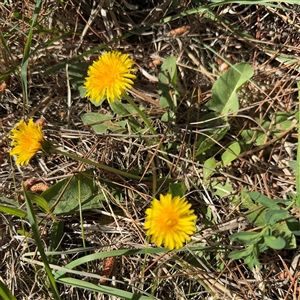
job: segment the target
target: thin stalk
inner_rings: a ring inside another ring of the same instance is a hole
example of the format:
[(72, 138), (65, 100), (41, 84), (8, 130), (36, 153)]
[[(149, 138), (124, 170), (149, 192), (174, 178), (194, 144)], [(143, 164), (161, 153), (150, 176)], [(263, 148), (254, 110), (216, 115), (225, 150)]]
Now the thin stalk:
[(124, 97), (129, 103), (137, 112), (145, 123), (151, 132), (152, 134), (157, 135), (157, 133), (153, 127), (152, 127), (151, 123), (148, 119), (147, 117), (142, 110), (139, 109), (139, 108), (132, 99), (132, 98), (125, 93), (123, 95)]

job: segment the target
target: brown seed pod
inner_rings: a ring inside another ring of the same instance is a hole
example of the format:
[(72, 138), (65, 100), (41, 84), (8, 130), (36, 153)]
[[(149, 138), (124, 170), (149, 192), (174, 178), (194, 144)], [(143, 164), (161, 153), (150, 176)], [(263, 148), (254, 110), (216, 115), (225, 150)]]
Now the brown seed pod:
[(169, 34), (169, 35), (173, 36), (177, 35), (181, 35), (185, 33), (190, 30), (190, 26), (186, 25), (188, 26), (183, 26), (170, 31)]
[(47, 190), (49, 187), (48, 185), (42, 182), (37, 182), (37, 179), (33, 177), (28, 179), (24, 182), (25, 189), (33, 193), (41, 193)]
[(162, 61), (158, 59), (154, 59), (153, 61), (149, 62), (148, 66), (149, 68), (153, 68), (162, 64)]
[(0, 85), (0, 93), (4, 91), (5, 90), (7, 86), (6, 82), (2, 82)]
[(46, 126), (45, 125), (45, 119), (41, 118), (40, 117), (37, 121), (36, 119), (36, 123), (35, 121), (36, 125), (38, 125), (42, 127)]
[(34, 184), (30, 189), (30, 191), (33, 193), (41, 193), (47, 190), (49, 187), (48, 185), (42, 182), (41, 182)]
[(108, 278), (111, 276), (112, 270), (113, 270), (116, 258), (114, 257), (109, 257), (103, 262), (102, 273), (101, 271), (101, 276), (104, 277), (103, 279), (100, 279), (99, 282), (101, 284), (105, 284), (106, 282), (106, 280), (104, 278)]
[(36, 178), (33, 177), (28, 179), (24, 182), (24, 185), (26, 189), (26, 190), (30, 191), (31, 187), (35, 184), (36, 184), (37, 181)]

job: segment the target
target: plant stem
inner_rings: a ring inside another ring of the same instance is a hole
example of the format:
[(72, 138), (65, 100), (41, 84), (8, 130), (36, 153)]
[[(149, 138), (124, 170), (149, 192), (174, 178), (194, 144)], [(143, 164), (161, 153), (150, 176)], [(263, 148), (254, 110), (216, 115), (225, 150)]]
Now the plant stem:
[(137, 112), (143, 120), (149, 129), (150, 129), (151, 133), (157, 135), (157, 133), (153, 127), (152, 126), (146, 115), (145, 116), (144, 112), (139, 109), (139, 108), (131, 98), (131, 97), (124, 93), (124, 97), (129, 103)]

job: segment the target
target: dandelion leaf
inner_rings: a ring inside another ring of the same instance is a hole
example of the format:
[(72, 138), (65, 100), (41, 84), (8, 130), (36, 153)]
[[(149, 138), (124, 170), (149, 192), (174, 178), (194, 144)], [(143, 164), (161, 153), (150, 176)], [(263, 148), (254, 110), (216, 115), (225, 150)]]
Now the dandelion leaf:
[(253, 71), (250, 65), (242, 62), (235, 65), (228, 70), (218, 78), (214, 85), (212, 89), (212, 99), (205, 105), (210, 109), (222, 115), (226, 115), (231, 112), (236, 114), (239, 108), (239, 103), (237, 93), (242, 86), (253, 76)]

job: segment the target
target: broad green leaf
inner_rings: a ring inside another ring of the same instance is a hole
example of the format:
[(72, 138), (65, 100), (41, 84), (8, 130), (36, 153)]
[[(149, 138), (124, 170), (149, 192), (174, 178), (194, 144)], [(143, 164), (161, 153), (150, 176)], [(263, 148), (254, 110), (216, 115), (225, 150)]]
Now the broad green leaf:
[(257, 131), (246, 129), (244, 130), (243, 130), (241, 134), (242, 139), (241, 143), (242, 142), (247, 145), (251, 145), (260, 146), (264, 144), (266, 144), (265, 143), (267, 136), (264, 132), (260, 131)]
[(169, 110), (166, 112), (165, 112), (161, 118), (161, 121), (164, 122), (171, 122), (175, 120), (176, 115), (173, 111)]
[[(160, 98), (159, 103), (162, 108), (168, 108), (168, 107), (173, 111), (175, 111), (176, 107), (172, 98), (171, 97), (170, 93), (170, 89), (166, 86), (160, 84), (159, 87), (159, 93), (161, 93), (161, 94)], [(164, 119), (166, 119), (165, 117)]]
[(210, 109), (222, 115), (226, 115), (230, 112), (236, 114), (239, 108), (239, 101), (237, 95), (238, 90), (242, 87), (242, 85), (250, 79), (253, 75), (253, 71), (250, 65), (242, 62), (235, 65), (228, 70), (218, 78), (214, 85), (212, 89), (212, 99), (205, 105)]
[[(59, 246), (60, 248), (61, 241), (65, 233), (65, 221), (61, 220), (53, 221), (50, 235), (50, 239), (49, 248), (48, 246), (49, 251), (54, 251), (58, 249)], [(57, 262), (55, 257), (49, 256), (49, 259), (50, 263), (53, 262)]]
[(253, 142), (254, 145), (259, 146), (264, 145), (268, 139), (267, 135), (263, 132), (257, 132), (255, 140)]
[(286, 244), (285, 240), (281, 237), (269, 236), (264, 236), (264, 241), (269, 247), (273, 249), (280, 250), (284, 248)]
[(282, 220), (290, 218), (291, 216), (287, 211), (283, 210), (267, 210), (265, 216), (266, 223), (270, 223), (268, 224), (273, 225)]
[(176, 96), (177, 92), (176, 88), (177, 82), (177, 73), (176, 58), (168, 56), (162, 65), (158, 75), (159, 82), (158, 85), (158, 91), (160, 95), (160, 104), (162, 108), (170, 107), (170, 108), (174, 113), (177, 106)]
[(253, 244), (257, 242), (261, 239), (261, 232), (237, 232), (239, 233), (235, 233), (230, 236), (230, 240), (233, 241), (238, 241), (244, 244), (251, 245), (249, 244)]
[(126, 116), (133, 115), (137, 114), (137, 113), (133, 106), (128, 103), (123, 103), (120, 101), (115, 101), (114, 103), (110, 103), (110, 106), (114, 113), (115, 113), (119, 116)]
[(250, 246), (244, 249), (236, 251), (233, 251), (228, 254), (228, 258), (233, 259), (241, 259), (250, 255), (251, 255), (252, 251), (252, 247)]
[(256, 254), (255, 250), (256, 250), (255, 246), (257, 245), (251, 245), (254, 246), (253, 249), (252, 254), (251, 254), (244, 259), (245, 264), (247, 264), (250, 270), (253, 270), (254, 267), (256, 267), (260, 269), (261, 268), (261, 264), (259, 262), (258, 257), (259, 253)]
[(280, 210), (280, 208), (276, 203), (274, 200), (270, 199), (266, 196), (260, 193), (256, 192), (249, 192), (249, 196), (255, 201), (271, 209), (276, 209)]
[(292, 220), (294, 219), (290, 220), (287, 220), (286, 223), (289, 230), (295, 235), (300, 236), (300, 222), (296, 220)]
[(173, 197), (178, 196), (183, 197), (185, 194), (187, 190), (187, 188), (184, 183), (185, 182), (181, 182), (179, 183), (174, 183), (169, 185), (169, 193), (171, 193)]
[(229, 146), (222, 155), (221, 157), (222, 159), (223, 167), (227, 166), (228, 165), (237, 158), (237, 157), (240, 153), (241, 149), (239, 143), (237, 142), (235, 142), (230, 145)]
[(91, 112), (90, 113), (86, 113), (83, 115), (81, 117), (83, 124), (86, 125), (91, 126), (96, 133), (107, 133), (107, 131), (111, 131), (113, 132), (117, 131), (121, 133), (126, 131), (125, 126), (126, 128), (127, 121), (126, 120), (120, 121), (115, 121), (115, 120), (114, 116), (106, 114), (102, 114)]
[(176, 58), (171, 56), (168, 56), (165, 60), (160, 69), (158, 77), (160, 82), (166, 85), (170, 85), (174, 87), (175, 89), (177, 82), (177, 73)]
[(286, 121), (287, 120), (292, 118), (290, 117), (296, 117), (297, 111), (280, 111), (275, 114), (275, 124), (279, 124)]
[(251, 144), (251, 145), (256, 141), (257, 131), (246, 129), (241, 132), (241, 137), (243, 141), (243, 143), (249, 145), (247, 144)]
[[(53, 212), (55, 214), (66, 214), (75, 213), (79, 211), (80, 204), (79, 201), (81, 202), (81, 206), (82, 210), (86, 210), (96, 208), (102, 208), (102, 199), (103, 195), (98, 193), (98, 189), (96, 184), (94, 183), (92, 170), (88, 170), (83, 173), (76, 174), (71, 180), (67, 178), (57, 183), (42, 193), (42, 197), (44, 197), (48, 203), (49, 207), (53, 207), (54, 203), (56, 205)], [(58, 198), (60, 200), (57, 202)]]
[(212, 183), (212, 188), (215, 190), (214, 195), (216, 195), (220, 197), (228, 196), (229, 194), (233, 192), (233, 188), (229, 179), (227, 179), (225, 183), (226, 184), (223, 184), (219, 182), (216, 181)]
[(266, 223), (264, 218), (265, 214), (266, 207), (259, 205), (255, 204), (251, 199), (246, 189), (245, 189), (241, 191), (240, 195), (240, 199), (234, 198), (234, 199), (233, 203), (247, 209), (248, 210), (246, 216), (247, 218), (257, 226), (265, 226)]
[(295, 236), (290, 230), (287, 224), (287, 222), (281, 222), (273, 225), (273, 227), (275, 230), (277, 235), (284, 239), (286, 244), (284, 248), (287, 249), (295, 249), (297, 246), (297, 242)]
[(208, 159), (204, 162), (203, 171), (203, 181), (206, 182), (213, 173), (216, 167), (216, 161), (214, 157), (212, 157)]

